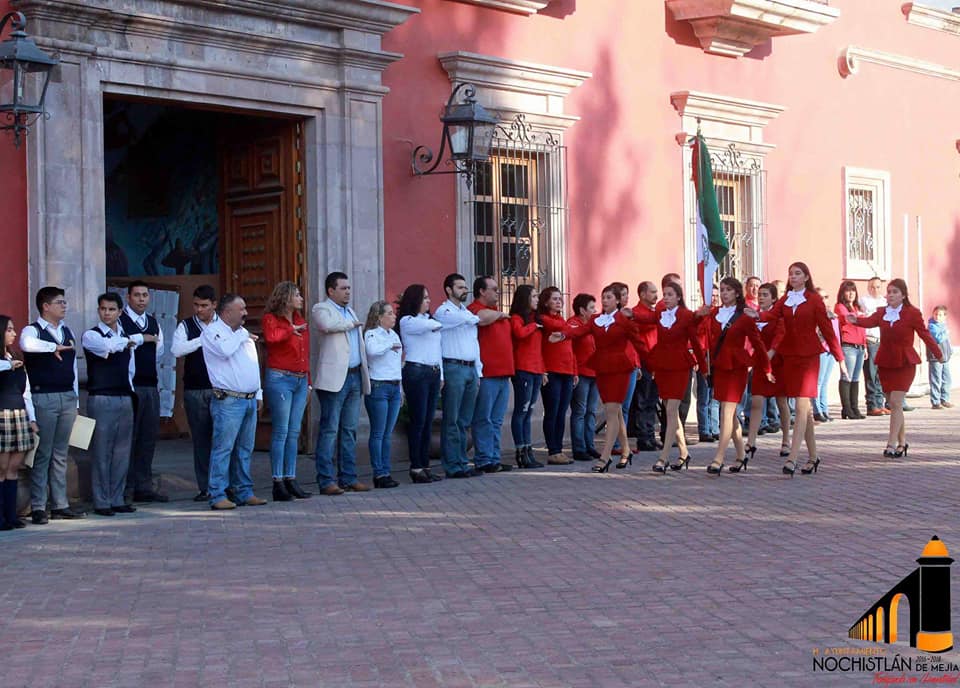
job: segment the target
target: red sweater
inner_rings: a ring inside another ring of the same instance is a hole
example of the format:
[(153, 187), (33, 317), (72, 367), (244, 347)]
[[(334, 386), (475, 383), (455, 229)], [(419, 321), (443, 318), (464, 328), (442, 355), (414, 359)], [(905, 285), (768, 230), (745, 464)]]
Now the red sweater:
[[(569, 321), (565, 321), (562, 316), (546, 314), (541, 316), (541, 321), (543, 325), (542, 346), (542, 354), (545, 368), (547, 372), (560, 374), (573, 375), (578, 375), (577, 359), (574, 351), (573, 342), (574, 338), (581, 338), (590, 332), (587, 328), (571, 325)], [(549, 341), (549, 335), (557, 331), (565, 336), (562, 341), (553, 343)], [(579, 319), (573, 319), (579, 323)]]
[(546, 372), (542, 352), (542, 338), (541, 329), (535, 321), (525, 324), (519, 315), (513, 314), (510, 319), (513, 341), (513, 348), (515, 367), (517, 371), (524, 371), (536, 374), (542, 374)]
[[(482, 366), (483, 377), (487, 378), (498, 377), (509, 377), (514, 375), (514, 355), (510, 321), (506, 319), (501, 319), (487, 326), (477, 326), (478, 337)], [(485, 305), (475, 300), (466, 307), (471, 313), (478, 315), (480, 311), (490, 309)]]
[(584, 323), (576, 315), (567, 321), (567, 325), (573, 328), (579, 328), (584, 330), (582, 336), (576, 336), (572, 341), (573, 352), (576, 358), (577, 370), (577, 374), (582, 377), (596, 377), (596, 372), (593, 368), (589, 366), (588, 361), (596, 349), (596, 345), (590, 322)]
[(299, 373), (309, 373), (310, 368), (309, 361), (310, 346), (309, 337), (309, 328), (305, 328), (301, 331), (299, 336), (294, 335), (293, 325), (306, 324), (304, 319), (298, 312), (293, 313), (293, 324), (285, 318), (278, 317), (270, 313), (264, 315), (261, 322), (267, 353), (267, 360), (266, 364), (268, 368)]

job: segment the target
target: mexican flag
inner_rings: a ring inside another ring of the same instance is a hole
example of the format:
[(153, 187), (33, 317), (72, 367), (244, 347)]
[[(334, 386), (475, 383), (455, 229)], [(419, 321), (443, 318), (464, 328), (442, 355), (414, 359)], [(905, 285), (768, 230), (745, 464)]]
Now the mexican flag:
[(702, 288), (703, 303), (710, 305), (714, 278), (717, 267), (730, 250), (720, 217), (714, 184), (710, 157), (703, 137), (699, 132), (692, 143), (693, 156), (692, 160), (693, 176), (696, 192), (698, 259), (698, 279)]

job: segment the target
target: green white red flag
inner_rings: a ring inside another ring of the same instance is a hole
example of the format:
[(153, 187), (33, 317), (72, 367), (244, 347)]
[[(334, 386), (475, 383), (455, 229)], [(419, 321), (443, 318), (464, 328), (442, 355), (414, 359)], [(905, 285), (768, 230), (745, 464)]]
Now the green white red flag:
[(729, 246), (720, 216), (709, 153), (703, 137), (699, 132), (692, 143), (693, 156), (692, 160), (693, 176), (696, 192), (696, 218), (698, 250), (698, 277), (703, 297), (703, 303), (710, 304), (715, 274), (718, 266), (729, 251)]

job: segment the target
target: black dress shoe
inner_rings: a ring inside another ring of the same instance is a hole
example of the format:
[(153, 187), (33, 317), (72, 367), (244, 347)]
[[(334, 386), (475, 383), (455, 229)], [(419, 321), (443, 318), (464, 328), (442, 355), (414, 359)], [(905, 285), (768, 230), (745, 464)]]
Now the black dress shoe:
[(193, 499), (194, 502), (207, 502), (210, 496), (208, 492), (204, 491), (200, 491)]
[(424, 471), (429, 477), (432, 482), (436, 482), (443, 481), (444, 477), (433, 473), (429, 468), (424, 469)]
[(465, 471), (466, 477), (481, 477), (485, 474), (483, 471), (476, 468), (470, 468)]
[(446, 478), (455, 479), (463, 479), (471, 477), (466, 471), (456, 471), (458, 472), (448, 473)]
[(589, 449), (588, 448), (587, 453), (592, 459), (599, 459), (601, 455), (596, 449)]
[(291, 501), (295, 498), (288, 492), (283, 480), (274, 479), (273, 482), (272, 495), (273, 501), (277, 502), (286, 501)]
[(31, 513), (31, 522), (35, 525), (43, 525), (48, 524), (49, 520), (45, 511), (46, 510), (33, 510)]
[(137, 511), (136, 507), (131, 505), (123, 504), (125, 505), (111, 507), (111, 510), (115, 513), (133, 513)]
[(483, 471), (485, 473), (492, 473), (507, 472), (512, 470), (512, 466), (497, 463), (495, 464), (490, 464), (482, 466), (479, 470)]
[(311, 497), (312, 493), (306, 491), (301, 488), (295, 478), (284, 478), (283, 481), (288, 493), (297, 499), (306, 499)]
[(85, 513), (75, 511), (68, 507), (64, 509), (54, 509), (51, 511), (50, 518), (55, 520), (60, 519), (68, 520), (81, 519), (85, 517)]
[(161, 503), (170, 501), (167, 495), (153, 491), (137, 492), (135, 491), (133, 495), (133, 502), (157, 502)]
[(110, 517), (114, 516), (116, 514), (112, 508), (95, 508), (94, 513), (101, 516)]
[(573, 457), (575, 461), (591, 461), (592, 459), (589, 453), (585, 452), (574, 452)]
[(398, 487), (399, 483), (394, 480), (391, 476), (384, 476), (380, 477), (374, 477), (374, 487), (378, 489), (386, 489)]
[(421, 469), (419, 470), (411, 470), (409, 474), (412, 482), (416, 484), (428, 484), (434, 482), (431, 476), (427, 470)]

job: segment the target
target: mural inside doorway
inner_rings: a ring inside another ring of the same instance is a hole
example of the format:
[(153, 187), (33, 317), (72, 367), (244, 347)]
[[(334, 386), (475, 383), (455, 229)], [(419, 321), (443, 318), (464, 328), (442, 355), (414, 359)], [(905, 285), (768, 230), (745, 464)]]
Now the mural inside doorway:
[(218, 273), (218, 212), (219, 176), (217, 172), (216, 114), (147, 103), (106, 100), (104, 104), (104, 140), (106, 223), (106, 272), (109, 277), (127, 276), (136, 277), (185, 274), (197, 275)]

